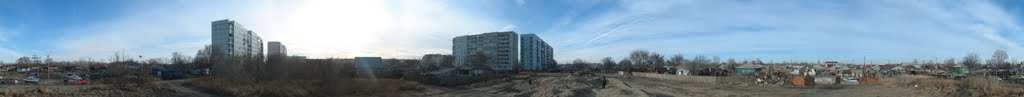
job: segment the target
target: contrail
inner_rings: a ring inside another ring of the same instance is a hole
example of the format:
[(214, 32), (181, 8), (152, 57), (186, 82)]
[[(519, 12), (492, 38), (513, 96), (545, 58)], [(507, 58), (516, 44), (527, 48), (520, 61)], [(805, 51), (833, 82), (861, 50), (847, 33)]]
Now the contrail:
[(593, 43), (593, 42), (601, 39), (615, 32), (617, 32), (623, 29), (638, 23), (644, 22), (648, 20), (650, 20), (650, 18), (645, 18), (643, 19), (635, 20), (631, 22), (628, 24), (622, 25), (612, 30), (606, 32), (584, 43), (585, 44), (589, 44)]

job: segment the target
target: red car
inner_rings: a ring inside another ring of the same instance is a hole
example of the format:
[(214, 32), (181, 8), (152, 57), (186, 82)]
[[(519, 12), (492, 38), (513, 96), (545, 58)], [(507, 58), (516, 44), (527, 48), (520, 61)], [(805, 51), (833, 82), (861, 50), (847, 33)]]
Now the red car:
[(83, 85), (88, 84), (88, 80), (82, 79), (78, 79), (80, 80), (71, 80), (67, 83), (69, 84), (74, 85)]

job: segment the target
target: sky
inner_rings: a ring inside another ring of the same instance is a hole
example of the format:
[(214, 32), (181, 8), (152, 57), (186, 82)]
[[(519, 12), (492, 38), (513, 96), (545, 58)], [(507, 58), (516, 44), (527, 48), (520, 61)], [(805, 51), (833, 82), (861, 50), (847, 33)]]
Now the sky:
[(107, 60), (117, 51), (149, 58), (168, 58), (173, 51), (192, 55), (203, 46), (210, 44), (210, 22), (225, 19), (234, 20), (257, 33), (266, 41), (280, 41), (288, 47), (289, 54), (307, 56), (314, 58), (347, 58), (359, 56), (378, 56), (386, 58), (418, 58), (425, 54), (451, 54), (451, 39), (457, 36), (499, 31), (514, 31), (521, 34), (534, 33), (554, 47), (556, 61), (563, 62), (579, 59), (595, 62), (604, 57), (623, 59), (633, 50), (648, 50), (667, 55), (681, 54), (689, 58), (700, 55), (743, 60), (761, 59), (767, 61), (802, 61), (811, 62), (829, 60), (845, 62), (861, 62), (882, 63), (915, 60), (940, 60), (963, 57), (969, 53), (978, 53), (982, 59), (990, 58), (994, 50), (1005, 49), (1013, 60), (1022, 61), (1024, 35), (1021, 26), (1024, 1), (1014, 0), (739, 0), (1, 0), (0, 5), (0, 61), (10, 62), (21, 56), (49, 56), (58, 60)]

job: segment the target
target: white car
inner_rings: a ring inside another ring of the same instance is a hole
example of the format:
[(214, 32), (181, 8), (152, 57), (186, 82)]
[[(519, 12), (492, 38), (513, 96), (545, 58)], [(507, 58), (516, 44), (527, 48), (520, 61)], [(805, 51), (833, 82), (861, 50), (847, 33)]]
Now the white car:
[(30, 76), (23, 79), (26, 83), (37, 83), (40, 79), (38, 77), (32, 76)]

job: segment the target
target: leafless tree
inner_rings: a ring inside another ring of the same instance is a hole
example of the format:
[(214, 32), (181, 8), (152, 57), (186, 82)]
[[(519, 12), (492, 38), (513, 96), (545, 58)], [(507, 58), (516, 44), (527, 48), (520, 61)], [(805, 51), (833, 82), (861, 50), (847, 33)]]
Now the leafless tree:
[(468, 63), (469, 67), (482, 68), (491, 68), (489, 67), (488, 67), (489, 61), (491, 61), (489, 55), (483, 52), (475, 52), (477, 53), (473, 53), (468, 61), (470, 62), (466, 62), (464, 63)]
[(978, 66), (976, 65), (980, 65), (980, 61), (977, 53), (969, 53), (968, 55), (964, 57), (961, 61), (961, 64), (963, 64), (971, 68), (974, 68)]
[(953, 58), (948, 58), (950, 59), (946, 59), (944, 62), (944, 65), (948, 67), (951, 67), (956, 65), (956, 61), (955, 60), (957, 59)]
[(601, 60), (602, 65), (605, 70), (609, 70), (613, 69), (617, 67), (615, 61), (610, 57), (606, 57)]
[(1008, 55), (1006, 51), (1001, 49), (997, 49), (992, 56), (992, 58), (987, 62), (990, 66), (1007, 68), (1010, 67), (1014, 67), (1007, 62), (1006, 62), (1008, 58)]
[(618, 64), (618, 66), (619, 64), (621, 68), (622, 66), (622, 70), (628, 72), (632, 72), (633, 66), (632, 62), (627, 58), (620, 60)]
[(33, 64), (31, 59), (28, 57), (21, 57), (17, 59), (16, 62), (18, 64)]
[(584, 60), (580, 59), (576, 59), (572, 61), (572, 67), (573, 67), (579, 71), (589, 71), (590, 67), (589, 63), (588, 63)]

